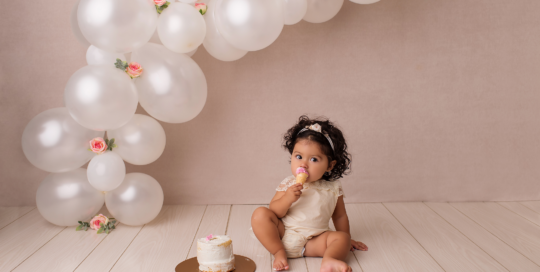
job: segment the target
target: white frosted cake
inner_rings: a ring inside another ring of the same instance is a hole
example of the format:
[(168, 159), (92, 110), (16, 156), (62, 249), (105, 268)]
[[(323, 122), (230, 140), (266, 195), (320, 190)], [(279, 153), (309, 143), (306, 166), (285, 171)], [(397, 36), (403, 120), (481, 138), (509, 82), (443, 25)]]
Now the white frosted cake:
[(208, 237), (197, 239), (197, 260), (199, 264), (199, 270), (203, 272), (211, 271), (214, 272), (227, 272), (235, 269), (235, 259), (233, 252), (232, 240), (228, 236), (222, 235), (210, 236)]

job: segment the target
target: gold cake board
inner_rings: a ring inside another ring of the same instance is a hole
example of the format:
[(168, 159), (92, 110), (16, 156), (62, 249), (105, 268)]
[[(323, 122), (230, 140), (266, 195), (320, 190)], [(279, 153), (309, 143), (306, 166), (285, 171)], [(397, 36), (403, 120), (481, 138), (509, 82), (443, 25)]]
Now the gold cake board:
[[(234, 254), (235, 258), (235, 267), (234, 272), (254, 272), (256, 268), (255, 262), (249, 258), (244, 256)], [(199, 265), (196, 257), (193, 257), (182, 262), (176, 266), (175, 271), (178, 272), (199, 272)]]

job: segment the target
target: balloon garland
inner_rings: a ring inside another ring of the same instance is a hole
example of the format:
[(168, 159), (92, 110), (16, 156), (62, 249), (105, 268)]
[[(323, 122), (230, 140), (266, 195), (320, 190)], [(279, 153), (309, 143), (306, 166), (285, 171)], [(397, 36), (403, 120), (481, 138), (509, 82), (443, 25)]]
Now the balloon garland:
[[(200, 67), (190, 58), (202, 44), (210, 55), (221, 61), (236, 61), (251, 51), (263, 50), (277, 39), (285, 25), (293, 25), (302, 20), (313, 23), (325, 22), (336, 16), (345, 0), (182, 0), (169, 2), (165, 0), (78, 0), (71, 13), (71, 24), (74, 35), (88, 49), (86, 53), (87, 66), (80, 68), (69, 78), (64, 91), (65, 107), (50, 109), (35, 116), (26, 126), (22, 136), (23, 153), (33, 165), (50, 173), (40, 184), (36, 196), (37, 209), (47, 221), (60, 226), (80, 225), (77, 229), (100, 226), (108, 233), (115, 226), (105, 217), (98, 215), (89, 223), (80, 221), (87, 220), (97, 213), (105, 203), (109, 211), (118, 221), (128, 225), (141, 225), (152, 221), (161, 210), (164, 197), (162, 188), (154, 178), (144, 173), (126, 173), (125, 162), (137, 165), (150, 164), (160, 157), (165, 148), (166, 134), (157, 120), (170, 123), (182, 123), (192, 120), (203, 110), (207, 96), (206, 79)], [(138, 102), (150, 116), (135, 114)], [(379, 0), (350, 0), (355, 3), (370, 4)], [(87, 169), (80, 168), (89, 161)], [(109, 139), (103, 139), (106, 130)]]

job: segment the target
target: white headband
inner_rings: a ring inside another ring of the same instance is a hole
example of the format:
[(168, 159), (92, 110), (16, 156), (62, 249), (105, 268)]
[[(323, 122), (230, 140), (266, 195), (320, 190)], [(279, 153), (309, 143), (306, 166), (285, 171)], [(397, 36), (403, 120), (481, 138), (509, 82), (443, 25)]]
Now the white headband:
[(318, 132), (324, 135), (327, 139), (328, 140), (333, 151), (335, 154), (335, 152), (332, 140), (331, 139), (328, 134), (322, 133), (321, 130), (321, 126), (317, 123), (314, 124), (310, 126), (307, 126), (299, 131), (297, 134), (298, 135), (303, 132), (309, 130), (307, 129), (312, 130)]

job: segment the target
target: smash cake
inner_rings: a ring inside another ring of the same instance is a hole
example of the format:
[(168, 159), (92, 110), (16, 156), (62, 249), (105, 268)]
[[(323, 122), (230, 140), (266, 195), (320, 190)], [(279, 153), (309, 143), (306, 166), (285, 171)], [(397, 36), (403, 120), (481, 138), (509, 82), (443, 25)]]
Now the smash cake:
[(197, 240), (197, 260), (199, 264), (199, 270), (203, 272), (228, 272), (235, 269), (235, 258), (233, 252), (232, 240), (228, 236), (222, 235), (210, 235), (208, 236)]

